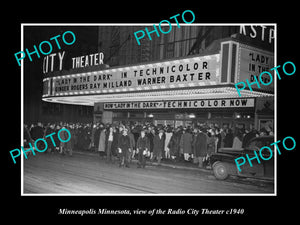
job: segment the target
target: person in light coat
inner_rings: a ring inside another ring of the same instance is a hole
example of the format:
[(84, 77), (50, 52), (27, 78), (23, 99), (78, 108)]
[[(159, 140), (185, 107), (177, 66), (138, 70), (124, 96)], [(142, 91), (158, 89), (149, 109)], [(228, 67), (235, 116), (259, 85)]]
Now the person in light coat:
[(104, 130), (101, 130), (100, 135), (98, 149), (98, 151), (101, 157), (104, 155), (106, 146), (106, 129), (102, 129)]
[(164, 146), (165, 152), (165, 157), (166, 159), (170, 159), (170, 152), (169, 143), (173, 133), (172, 133), (171, 129), (167, 129), (166, 133), (165, 134), (165, 148)]
[(114, 129), (113, 127), (109, 127), (109, 128), (106, 134), (106, 161), (109, 162), (112, 160), (113, 153), (113, 149), (112, 145), (115, 137), (114, 136)]

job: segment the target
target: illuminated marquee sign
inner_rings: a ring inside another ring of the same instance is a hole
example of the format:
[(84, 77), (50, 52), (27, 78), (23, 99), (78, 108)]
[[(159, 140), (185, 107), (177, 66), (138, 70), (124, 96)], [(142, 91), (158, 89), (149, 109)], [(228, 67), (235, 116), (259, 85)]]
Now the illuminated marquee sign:
[[(254, 75), (255, 77), (256, 75), (257, 80), (259, 80), (259, 76), (263, 71), (267, 71), (271, 73), (274, 78), (274, 70), (269, 70), (274, 67), (274, 53), (262, 50), (252, 47), (246, 45), (240, 44), (239, 52), (240, 56), (238, 59), (239, 61), (238, 74), (239, 74), (237, 82), (244, 81), (247, 79), (251, 82), (255, 81)], [(270, 82), (270, 78), (267, 74), (263, 74), (262, 79), (264, 83), (268, 83)], [(261, 86), (262, 89), (269, 89), (274, 87), (274, 82), (273, 82), (268, 86)]]
[(219, 54), (213, 54), (215, 55), (201, 56), (190, 58), (180, 59), (150, 64), (139, 65), (119, 68), (112, 68), (104, 70), (77, 74), (72, 74), (53, 78), (53, 84), (51, 93), (49, 94), (54, 96), (59, 95), (86, 94), (100, 93), (123, 92), (142, 90), (161, 89), (181, 87), (191, 87), (213, 85), (219, 84)]
[[(63, 67), (65, 58), (65, 51), (61, 52), (53, 53), (49, 55), (48, 55), (43, 58), (43, 73), (45, 74), (49, 72), (60, 71), (64, 69)], [(104, 53), (100, 52), (100, 53), (91, 54), (82, 56), (74, 57), (72, 59), (72, 69), (83, 68), (85, 67), (96, 66), (103, 64), (104, 57)]]
[(221, 99), (199, 100), (187, 100), (165, 101), (156, 101), (134, 102), (124, 102), (114, 103), (116, 102), (108, 103), (104, 103), (104, 110), (114, 110), (137, 109), (163, 109), (186, 108), (219, 108), (250, 107), (254, 107), (255, 101), (254, 103), (254, 98), (238, 98), (236, 99)]

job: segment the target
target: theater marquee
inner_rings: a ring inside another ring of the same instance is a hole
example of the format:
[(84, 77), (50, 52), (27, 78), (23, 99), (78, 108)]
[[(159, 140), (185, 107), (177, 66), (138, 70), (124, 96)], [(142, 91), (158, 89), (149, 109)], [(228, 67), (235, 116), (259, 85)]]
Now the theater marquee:
[(104, 103), (104, 110), (112, 110), (135, 109), (164, 109), (187, 108), (232, 108), (239, 107), (239, 108), (246, 107), (254, 107), (255, 103), (254, 98), (239, 98), (235, 99), (221, 99), (199, 100), (189, 100), (167, 101), (156, 101), (134, 102), (120, 102)]
[(48, 90), (43, 90), (46, 96), (86, 94), (102, 93), (123, 92), (127, 92), (140, 90), (163, 89), (183, 87), (195, 87), (200, 86), (215, 85), (219, 84), (219, 54), (213, 54), (215, 55), (202, 56), (166, 61), (155, 63), (123, 67), (116, 67), (109, 69), (91, 72), (61, 76), (50, 78), (43, 80), (48, 84), (43, 86)]
[[(43, 80), (43, 91), (42, 100), (55, 103), (86, 105), (93, 105), (97, 102), (126, 102), (126, 105), (115, 105), (111, 106), (107, 104), (108, 109), (133, 109), (178, 108), (182, 107), (187, 108), (207, 108), (254, 107), (254, 98), (265, 96), (273, 96), (273, 87), (263, 87), (262, 90), (242, 90), (243, 97), (248, 99), (244, 105), (241, 99), (235, 100), (239, 96), (233, 85), (238, 82), (248, 79), (250, 82), (263, 71), (273, 68), (274, 62), (274, 58), (273, 53), (243, 44), (235, 40), (225, 40), (221, 45), (220, 51), (215, 51), (207, 55), (195, 55), (153, 62), (148, 62), (132, 65), (126, 65), (108, 68), (107, 67), (83, 68), (92, 65), (96, 65), (98, 61), (94, 62), (95, 59), (103, 59), (104, 56), (100, 53), (77, 57), (72, 59), (74, 67), (79, 66), (79, 68), (74, 68), (69, 71), (65, 70), (60, 73), (66, 75), (54, 76), (55, 74), (49, 73)], [(149, 105), (138, 103), (145, 100), (150, 101), (160, 101)], [(267, 74), (263, 77), (265, 83), (268, 83)], [(191, 102), (185, 101), (182, 106), (180, 101), (174, 100), (187, 100)], [(136, 105), (128, 105), (129, 100)], [(64, 54), (60, 54), (61, 58)]]

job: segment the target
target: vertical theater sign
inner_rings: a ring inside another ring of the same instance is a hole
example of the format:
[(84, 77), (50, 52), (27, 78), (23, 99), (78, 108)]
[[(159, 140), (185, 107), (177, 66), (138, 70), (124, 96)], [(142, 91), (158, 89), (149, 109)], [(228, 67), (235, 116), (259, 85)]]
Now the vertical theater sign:
[[(101, 111), (100, 122), (112, 122), (116, 120), (152, 121), (156, 124), (171, 125), (189, 125), (193, 123), (211, 121), (220, 125), (231, 125), (235, 121), (241, 121), (244, 117), (245, 125), (253, 125), (258, 128), (260, 120), (273, 120), (273, 114), (263, 112), (263, 106), (266, 101), (274, 105), (274, 85), (267, 86), (262, 89), (257, 89), (252, 92), (246, 89), (241, 91), (243, 97), (239, 97), (233, 84), (247, 79), (252, 80), (262, 72), (274, 67), (274, 53), (251, 46), (232, 38), (221, 41), (217, 51), (208, 53), (204, 55), (195, 55), (158, 61), (100, 69), (89, 67), (103, 63), (104, 53), (98, 53), (85, 56), (76, 57), (72, 59), (73, 68), (57, 76), (49, 75), (43, 79), (43, 100), (48, 102), (94, 106), (97, 111)], [(60, 53), (57, 57), (60, 70), (64, 53)], [(230, 112), (232, 116), (226, 117)]]

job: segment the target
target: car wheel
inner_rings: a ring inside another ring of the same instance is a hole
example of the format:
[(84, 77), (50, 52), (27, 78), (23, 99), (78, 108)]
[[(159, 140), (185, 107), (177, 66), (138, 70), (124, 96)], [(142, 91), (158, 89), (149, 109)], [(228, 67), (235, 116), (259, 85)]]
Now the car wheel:
[(215, 162), (217, 163), (214, 163), (213, 167), (213, 171), (216, 178), (220, 180), (224, 180), (228, 177), (229, 173), (228, 175), (228, 169), (224, 163), (220, 162)]

